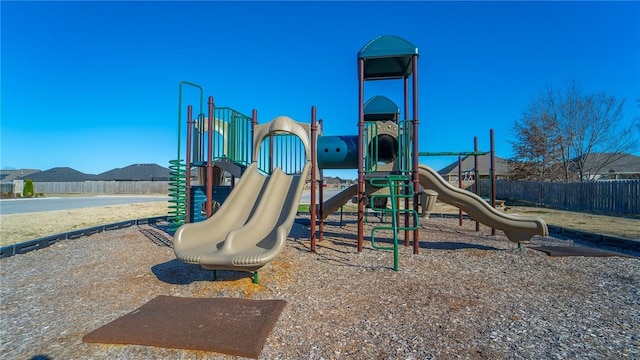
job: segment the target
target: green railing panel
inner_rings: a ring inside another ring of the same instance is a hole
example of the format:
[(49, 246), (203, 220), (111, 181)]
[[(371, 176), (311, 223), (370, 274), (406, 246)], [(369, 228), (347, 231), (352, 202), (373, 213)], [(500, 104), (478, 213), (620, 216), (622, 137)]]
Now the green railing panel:
[(306, 162), (306, 152), (303, 141), (295, 135), (287, 133), (278, 133), (270, 136), (265, 139), (260, 146), (258, 158), (258, 169), (265, 174), (270, 174), (276, 167), (281, 168), (284, 173), (291, 175), (300, 174), (302, 171)]
[(237, 111), (230, 108), (218, 108), (219, 111), (223, 112), (222, 119), (225, 119), (228, 125), (228, 138), (226, 158), (229, 160), (247, 167), (251, 163), (252, 149), (252, 145), (253, 141), (252, 136), (252, 118)]
[(378, 129), (377, 125), (374, 121), (373, 123), (365, 123), (365, 134), (364, 138), (365, 144), (364, 143), (365, 155), (364, 170), (366, 174), (367, 173), (376, 172), (378, 169), (379, 158), (378, 157), (379, 148), (378, 139)]
[[(251, 162), (252, 133), (251, 132), (252, 118), (241, 113), (229, 107), (218, 107), (214, 109), (214, 114), (212, 122), (212, 143), (211, 145), (213, 161), (224, 160), (233, 162), (247, 167)], [(204, 114), (199, 114), (194, 122), (193, 133), (193, 150), (192, 163), (202, 163), (208, 160), (207, 152), (208, 150), (208, 120)]]
[(410, 174), (412, 169), (412, 129), (411, 120), (403, 120), (398, 123), (399, 129), (399, 137), (398, 141), (399, 147), (398, 160), (398, 166), (400, 171), (406, 174)]

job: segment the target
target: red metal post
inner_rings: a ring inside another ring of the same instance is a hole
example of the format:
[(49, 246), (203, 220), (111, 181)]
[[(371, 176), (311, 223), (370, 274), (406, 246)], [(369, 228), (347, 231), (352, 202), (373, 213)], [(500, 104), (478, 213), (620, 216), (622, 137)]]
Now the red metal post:
[[(413, 116), (412, 125), (413, 129), (412, 134), (412, 175), (414, 190), (414, 200), (413, 205), (416, 212), (418, 211), (418, 194), (420, 185), (419, 180), (419, 135), (418, 130), (419, 126), (418, 101), (418, 55), (416, 54), (412, 56), (413, 76)], [(418, 219), (414, 218), (414, 224), (416, 227), (413, 238), (414, 246), (414, 254), (419, 254), (419, 236)]]
[(272, 173), (275, 167), (274, 158), (274, 144), (275, 136), (273, 135), (269, 135), (269, 172)]
[[(476, 195), (479, 195), (479, 179), (478, 160), (478, 156), (474, 154), (474, 190)], [(479, 150), (478, 143), (478, 136), (474, 137), (474, 151), (476, 154)], [(475, 230), (478, 231), (480, 230), (480, 224), (477, 220), (475, 223)]]
[[(402, 126), (406, 126), (406, 123), (409, 119), (408, 113), (409, 111), (409, 84), (408, 77), (404, 77), (404, 118), (405, 122)], [(408, 213), (404, 212), (404, 223), (405, 229), (404, 233), (405, 241), (405, 246), (409, 246), (410, 240), (409, 222), (409, 218)], [(404, 203), (404, 208), (409, 210), (409, 198), (405, 196)], [(405, 188), (404, 191), (405, 195), (409, 194), (408, 188)], [(403, 146), (408, 146), (408, 144), (404, 143)], [(410, 185), (407, 181), (406, 186)], [(408, 156), (407, 152), (404, 156)]]
[[(490, 167), (491, 189), (491, 205), (495, 210), (496, 200), (496, 190), (495, 167), (495, 150), (494, 133), (494, 129), (490, 129)], [(496, 229), (492, 228), (491, 234), (496, 236)]]
[[(318, 169), (320, 173), (319, 190), (319, 197), (318, 206), (319, 210), (318, 215), (319, 220), (318, 229), (318, 242), (323, 241), (324, 219), (324, 205), (323, 207), (324, 199), (324, 180), (323, 171), (320, 169)], [(319, 120), (319, 127), (321, 131), (323, 127), (322, 120)], [(316, 155), (317, 157), (317, 150)], [(316, 145), (317, 148), (317, 142)]]
[(208, 131), (208, 149), (206, 171), (207, 175), (206, 186), (206, 218), (211, 217), (212, 213), (213, 180), (213, 123), (214, 101), (212, 96), (209, 96), (208, 101), (208, 117), (207, 121)]
[(310, 251), (315, 253), (316, 249), (316, 191), (317, 165), (317, 144), (316, 140), (317, 134), (316, 109), (314, 105), (311, 109), (311, 155), (312, 161), (310, 189)]
[(255, 149), (253, 147), (253, 141), (254, 137), (255, 127), (258, 123), (258, 117), (257, 110), (253, 108), (252, 112), (251, 133), (251, 144), (250, 148), (251, 154), (250, 153), (251, 158), (250, 161), (252, 162), (256, 161), (257, 163), (258, 159), (253, 159), (253, 154)]
[[(463, 185), (462, 178), (462, 158), (459, 154), (458, 159), (458, 186), (461, 190)], [(462, 209), (459, 208), (459, 226), (462, 226), (463, 222), (463, 213)]]
[(192, 133), (192, 128), (194, 124), (192, 114), (192, 107), (190, 104), (187, 109), (187, 128), (186, 151), (186, 202), (185, 200), (186, 213), (185, 220), (187, 224), (191, 222), (191, 165), (192, 164), (191, 159)]
[(363, 250), (364, 230), (364, 170), (363, 166), (364, 152), (363, 146), (364, 138), (364, 59), (358, 59), (358, 142), (358, 181), (357, 192), (358, 204), (357, 227), (357, 248), (359, 253)]

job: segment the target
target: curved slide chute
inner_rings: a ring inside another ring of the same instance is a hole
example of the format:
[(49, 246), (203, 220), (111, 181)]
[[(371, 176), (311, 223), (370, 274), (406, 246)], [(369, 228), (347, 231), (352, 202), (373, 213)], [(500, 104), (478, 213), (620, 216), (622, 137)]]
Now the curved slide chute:
[(300, 174), (286, 175), (280, 168), (276, 168), (270, 176), (265, 176), (260, 173), (255, 162), (250, 165), (219, 210), (210, 218), (201, 222), (182, 225), (174, 234), (173, 247), (177, 258), (186, 263), (198, 264), (207, 269), (250, 271), (256, 271), (278, 256), (284, 247), (294, 222), (303, 189), (312, 165), (308, 161)]
[(433, 169), (424, 165), (419, 165), (419, 180), (421, 185), (426, 189), (431, 189), (438, 192), (438, 199), (450, 205), (460, 208), (475, 220), (486, 225), (503, 231), (511, 242), (527, 242), (535, 235), (548, 236), (548, 229), (546, 224), (542, 218), (533, 216), (519, 216), (506, 214), (495, 209), (489, 204), (477, 195), (468, 191), (452, 186), (445, 180)]
[[(353, 184), (335, 195), (328, 199), (323, 202), (323, 209), (322, 220), (324, 220), (331, 214), (337, 211), (342, 206), (348, 202), (354, 197), (357, 196), (357, 188), (358, 184)], [(365, 184), (365, 196), (369, 196), (381, 189), (380, 188), (372, 186), (367, 182)]]

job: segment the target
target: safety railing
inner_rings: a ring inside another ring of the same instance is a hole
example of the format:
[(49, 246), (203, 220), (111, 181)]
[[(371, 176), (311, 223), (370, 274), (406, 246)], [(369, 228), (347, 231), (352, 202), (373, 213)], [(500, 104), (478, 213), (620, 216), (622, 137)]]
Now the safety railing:
[(258, 169), (265, 174), (271, 174), (273, 170), (277, 167), (281, 168), (286, 174), (293, 175), (301, 173), (307, 160), (305, 148), (304, 144), (298, 136), (287, 133), (278, 133), (270, 136), (265, 139), (260, 146), (257, 162), (258, 162)]
[(208, 158), (206, 152), (208, 148), (208, 124), (211, 123), (212, 139), (211, 149), (212, 153), (212, 161), (224, 160), (233, 162), (247, 167), (251, 160), (252, 135), (251, 130), (252, 118), (228, 107), (215, 107), (213, 119), (210, 121), (202, 114), (199, 115), (194, 123), (193, 142), (193, 151), (192, 164), (197, 166), (206, 162)]

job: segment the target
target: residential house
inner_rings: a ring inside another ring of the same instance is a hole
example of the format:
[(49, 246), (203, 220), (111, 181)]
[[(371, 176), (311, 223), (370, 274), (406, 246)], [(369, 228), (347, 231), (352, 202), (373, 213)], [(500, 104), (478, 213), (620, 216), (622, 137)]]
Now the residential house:
[(22, 176), (18, 179), (23, 180), (30, 179), (34, 182), (81, 182), (91, 180), (95, 180), (95, 175), (90, 174), (86, 174), (71, 168), (67, 167), (57, 167), (42, 171), (37, 172), (24, 176)]
[(587, 180), (610, 180), (633, 179), (640, 179), (640, 156), (628, 154), (596, 153), (592, 153), (573, 160), (575, 165), (580, 161), (584, 161), (583, 166), (583, 177)]
[(170, 177), (170, 171), (169, 169), (156, 164), (133, 164), (126, 167), (113, 169), (96, 175), (94, 180), (111, 181), (169, 181)]
[(24, 177), (28, 177), (30, 175), (41, 171), (37, 169), (18, 169), (16, 170), (0, 170), (0, 181), (3, 183), (10, 183), (14, 180), (17, 180)]
[[(155, 164), (134, 164), (123, 168), (113, 169), (97, 175), (84, 173), (68, 167), (58, 167), (20, 177), (19, 180), (31, 179), (37, 192), (48, 194), (55, 193), (121, 194), (167, 193), (170, 176), (170, 170)], [(148, 181), (154, 182), (149, 185)]]
[[(466, 156), (462, 158), (462, 181), (475, 181), (475, 165), (474, 156)], [(510, 177), (511, 172), (508, 160), (497, 156), (495, 156), (495, 173), (496, 179), (506, 179)], [(458, 182), (459, 170), (458, 161), (455, 161), (437, 172), (446, 180), (450, 182)], [(477, 156), (479, 179), (488, 179), (490, 176), (490, 154)]]

